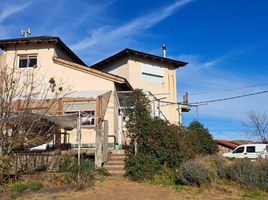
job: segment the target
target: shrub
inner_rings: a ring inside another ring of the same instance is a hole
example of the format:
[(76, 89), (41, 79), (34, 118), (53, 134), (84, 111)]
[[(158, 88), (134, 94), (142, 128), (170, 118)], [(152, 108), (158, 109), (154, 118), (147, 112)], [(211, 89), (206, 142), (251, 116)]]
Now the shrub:
[(218, 148), (217, 144), (213, 139), (212, 135), (209, 133), (208, 129), (204, 127), (201, 123), (197, 121), (194, 121), (190, 123), (190, 124), (182, 134), (183, 134), (183, 138), (181, 142), (188, 145), (181, 145), (185, 148), (183, 148), (183, 152), (187, 152), (187, 156), (191, 157), (195, 157), (197, 155), (211, 155), (217, 152)]
[(151, 182), (152, 183), (154, 184), (167, 185), (175, 186), (177, 183), (177, 179), (176, 174), (173, 169), (172, 171), (170, 168), (164, 167), (159, 174), (157, 174)]
[(235, 181), (247, 187), (253, 187), (258, 188), (265, 191), (268, 191), (268, 162), (267, 160), (259, 162), (252, 162), (248, 159), (237, 159), (232, 162), (226, 169), (226, 178), (230, 180)]
[(31, 181), (27, 183), (29, 189), (34, 190), (32, 191), (37, 191), (43, 188), (44, 187), (42, 183), (37, 181)]
[(126, 175), (131, 177), (130, 178), (133, 180), (138, 181), (153, 180), (154, 176), (159, 172), (161, 168), (160, 164), (158, 160), (154, 155), (144, 154), (137, 154), (137, 155), (128, 160), (128, 161), (125, 168), (126, 170)]
[(226, 178), (233, 181), (239, 182), (239, 183), (247, 186), (256, 185), (258, 181), (257, 178), (258, 171), (255, 165), (257, 165), (248, 159), (237, 159), (227, 167), (226, 174)]
[(17, 183), (13, 183), (10, 187), (10, 192), (14, 193), (18, 193), (28, 189), (29, 188), (27, 184), (28, 183), (22, 182), (15, 182)]
[(258, 186), (259, 188), (265, 191), (268, 191), (268, 180), (267, 182), (268, 178), (268, 161), (266, 160), (262, 162), (261, 162), (259, 166), (259, 172), (258, 179), (259, 177)]
[(180, 165), (179, 174), (179, 179), (183, 184), (197, 186), (199, 187), (204, 184), (210, 182), (211, 178), (211, 174), (210, 171), (195, 160), (189, 160), (184, 162)]
[(226, 177), (226, 161), (223, 157), (215, 155), (211, 155), (213, 156), (209, 156), (208, 159), (209, 163), (212, 165), (212, 169), (216, 176), (217, 176), (222, 179)]
[(65, 157), (61, 160), (59, 168), (59, 172), (63, 172), (67, 174), (64, 179), (65, 183), (71, 184), (75, 186), (77, 189), (81, 189), (87, 186), (91, 186), (94, 184), (95, 180), (95, 166), (93, 162), (88, 159), (82, 158), (80, 164), (80, 180), (78, 180), (78, 172), (79, 168), (78, 165), (77, 158), (69, 157)]
[(30, 181), (28, 182), (16, 182), (12, 184), (11, 183), (10, 189), (9, 187), (10, 192), (15, 193), (19, 193), (25, 190), (29, 189), (35, 191), (39, 190), (43, 188), (43, 184), (41, 182), (35, 181)]

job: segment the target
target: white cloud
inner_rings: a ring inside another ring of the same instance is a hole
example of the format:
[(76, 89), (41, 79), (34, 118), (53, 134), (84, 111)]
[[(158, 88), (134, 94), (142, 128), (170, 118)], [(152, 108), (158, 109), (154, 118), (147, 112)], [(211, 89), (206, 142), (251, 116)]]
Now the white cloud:
[(28, 7), (32, 4), (32, 1), (26, 1), (26, 2), (24, 1), (23, 3), (19, 4), (17, 2), (16, 6), (15, 4), (10, 4), (6, 6), (2, 6), (2, 8), (0, 14), (0, 23), (4, 22), (7, 18), (18, 13)]
[(117, 27), (112, 27), (107, 31), (107, 27), (102, 27), (98, 29), (93, 31), (90, 36), (72, 45), (71, 44), (72, 49), (79, 51), (89, 48), (94, 46), (107, 45), (107, 46), (112, 45), (116, 42), (120, 42), (121, 40), (138, 33), (142, 30), (148, 29), (149, 28), (160, 22), (175, 13), (177, 9), (182, 7), (194, 1), (192, 0), (179, 0), (174, 3), (164, 8), (159, 11), (156, 11), (147, 15), (137, 18), (121, 26)]

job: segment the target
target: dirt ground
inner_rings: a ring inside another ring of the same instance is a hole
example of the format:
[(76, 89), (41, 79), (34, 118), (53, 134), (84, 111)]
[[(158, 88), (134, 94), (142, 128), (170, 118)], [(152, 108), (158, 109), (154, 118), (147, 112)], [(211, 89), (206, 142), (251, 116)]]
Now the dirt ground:
[(139, 183), (133, 182), (122, 177), (108, 177), (105, 181), (97, 183), (96, 186), (80, 191), (76, 191), (68, 189), (62, 192), (57, 192), (41, 191), (33, 195), (27, 195), (17, 199), (34, 199), (38, 200), (55, 199), (59, 200), (64, 199), (81, 200), (85, 199), (90, 200), (147, 200), (164, 200), (187, 199), (204, 199), (208, 200), (225, 199), (268, 199), (267, 193), (246, 193), (241, 190), (233, 185), (215, 185), (209, 186), (202, 188), (188, 187), (182, 186), (176, 188), (169, 186), (154, 185), (146, 183)]

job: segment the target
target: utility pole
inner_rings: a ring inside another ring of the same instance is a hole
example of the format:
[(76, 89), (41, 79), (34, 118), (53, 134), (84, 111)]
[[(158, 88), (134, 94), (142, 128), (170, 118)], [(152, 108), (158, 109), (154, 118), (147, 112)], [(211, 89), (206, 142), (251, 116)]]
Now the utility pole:
[(81, 162), (80, 164), (81, 156), (81, 112), (79, 109), (78, 114), (77, 128), (77, 132), (78, 148), (78, 173), (77, 175), (79, 181), (80, 179), (80, 168)]

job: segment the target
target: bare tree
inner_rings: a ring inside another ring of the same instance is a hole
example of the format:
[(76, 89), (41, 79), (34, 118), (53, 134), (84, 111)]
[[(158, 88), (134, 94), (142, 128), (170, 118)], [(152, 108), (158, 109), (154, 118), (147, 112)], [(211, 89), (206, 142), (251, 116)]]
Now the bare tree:
[(246, 133), (250, 136), (264, 143), (267, 143), (268, 141), (268, 118), (267, 113), (263, 112), (250, 111), (247, 116), (248, 118), (247, 122), (243, 122), (243, 125), (247, 128)]
[(16, 62), (14, 57), (14, 62), (12, 66), (4, 65), (0, 63), (0, 181), (2, 176), (5, 174), (9, 174), (13, 164), (15, 151), (20, 148), (28, 146), (29, 147), (45, 143), (47, 143), (52, 140), (54, 134), (59, 132), (59, 127), (53, 123), (44, 118), (44, 115), (51, 114), (58, 99), (58, 98), (63, 96), (62, 86), (60, 89), (55, 89), (51, 90), (49, 81), (46, 81), (44, 77), (37, 76), (38, 71), (38, 67), (35, 67), (27, 69), (21, 69), (17, 67)]

